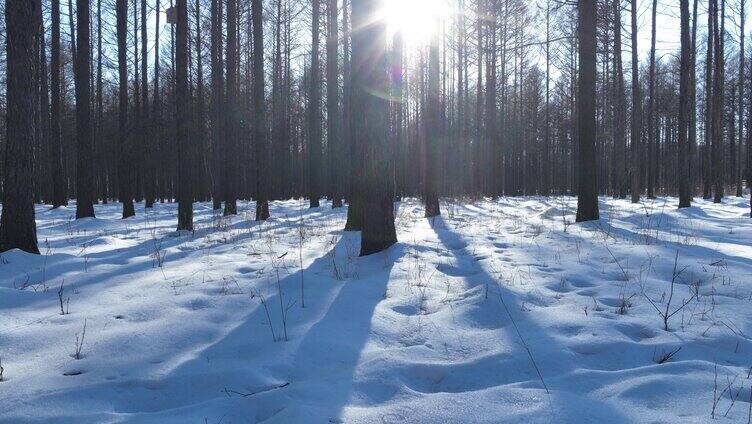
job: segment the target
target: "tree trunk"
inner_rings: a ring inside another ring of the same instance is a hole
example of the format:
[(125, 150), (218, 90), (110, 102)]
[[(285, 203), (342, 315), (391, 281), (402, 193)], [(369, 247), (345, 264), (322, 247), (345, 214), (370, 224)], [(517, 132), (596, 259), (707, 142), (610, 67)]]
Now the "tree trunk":
[(124, 219), (135, 215), (131, 190), (131, 148), (128, 136), (128, 85), (127, 62), (127, 0), (116, 0), (117, 39), (119, 84), (118, 105), (118, 143), (119, 147), (118, 170), (119, 197), (123, 206), (122, 215)]
[(612, 6), (614, 17), (614, 83), (616, 92), (615, 96), (614, 119), (614, 156), (612, 160), (612, 170), (613, 196), (622, 199), (626, 197), (626, 139), (624, 123), (625, 119), (625, 94), (622, 55), (621, 20), (621, 8), (619, 0), (613, 0)]
[(53, 209), (67, 204), (67, 189), (66, 178), (63, 173), (61, 135), (61, 99), (60, 78), (61, 74), (60, 53), (60, 7), (59, 0), (51, 0), (51, 67), (50, 72), (51, 84), (51, 114), (49, 160)]
[(596, 0), (579, 0), (578, 7), (578, 23), (577, 34), (579, 45), (579, 66), (578, 89), (576, 100), (577, 104), (577, 126), (579, 143), (578, 184), (578, 205), (576, 217), (577, 222), (599, 219), (596, 173), (595, 142), (596, 134), (595, 110), (596, 60)]
[(688, 0), (680, 0), (681, 40), (680, 73), (679, 125), (678, 144), (678, 173), (677, 177), (679, 188), (679, 208), (691, 207), (691, 195), (689, 183), (689, 149), (688, 130), (690, 107), (689, 97), (691, 92), (689, 86), (691, 82), (690, 71), (691, 60), (689, 26), (689, 7)]
[[(652, 5), (651, 38), (651, 42), (649, 72), (649, 87), (648, 126), (647, 130), (648, 134), (647, 177), (647, 196), (651, 199), (655, 199), (655, 176), (657, 165), (655, 151), (656, 136), (655, 131), (655, 116), (656, 112), (655, 99), (655, 71), (656, 65), (655, 61), (656, 41), (656, 26), (657, 0), (653, 0)], [(687, 58), (686, 64), (688, 68), (689, 63)], [(689, 68), (685, 70), (689, 73)]]
[(263, 8), (262, 0), (252, 0), (251, 7), (253, 30), (253, 112), (254, 119), (253, 126), (256, 153), (256, 220), (260, 222), (269, 218), (269, 208), (268, 197), (269, 183), (268, 166), (270, 159), (268, 148), (265, 95), (264, 63), (263, 26), (262, 18)]
[(238, 50), (237, 21), (237, 0), (227, 0), (226, 70), (227, 74), (226, 87), (226, 132), (225, 136), (226, 144), (224, 151), (225, 157), (225, 176), (223, 180), (225, 195), (225, 200), (224, 216), (237, 214), (238, 158), (239, 114), (239, 109), (237, 103), (237, 65)]
[(379, 2), (375, 0), (352, 0), (352, 25), (359, 30), (352, 33), (352, 56), (353, 70), (352, 77), (353, 91), (352, 102), (353, 133), (358, 135), (357, 141), (363, 154), (363, 173), (356, 190), (362, 190), (363, 214), (360, 256), (364, 256), (385, 250), (397, 241), (394, 219), (389, 157), (387, 150), (387, 120), (388, 102), (381, 96), (373, 96), (373, 92), (385, 92), (388, 87), (386, 53), (386, 22), (382, 19), (373, 21), (372, 17), (377, 15)]
[(0, 252), (16, 248), (32, 253), (39, 253), (37, 242), (32, 181), (33, 166), (34, 124), (33, 101), (35, 88), (34, 73), (35, 64), (34, 43), (37, 28), (34, 24), (34, 17), (41, 7), (39, 0), (10, 1), (5, 4), (7, 100), (5, 161), (3, 166), (4, 186), (2, 193), (2, 213), (0, 219)]
[(329, 184), (333, 208), (338, 208), (342, 206), (343, 191), (341, 179), (342, 150), (339, 130), (341, 123), (339, 104), (338, 63), (338, 18), (337, 0), (327, 0), (327, 23), (326, 56), (327, 104), (327, 148), (329, 160)]
[[(441, 100), (439, 84), (440, 65), (439, 48), (439, 34), (437, 30), (431, 36), (429, 43), (428, 76), (428, 91), (425, 122), (426, 133), (423, 163), (424, 167), (423, 185), (424, 189), (425, 217), (430, 218), (440, 215), (440, 210), (437, 186), (439, 182), (438, 171), (438, 155), (443, 136), (442, 131)], [(433, 19), (434, 28), (439, 29), (439, 18), (437, 14)]]
[(738, 133), (737, 154), (735, 158), (734, 178), (734, 182), (736, 186), (736, 197), (742, 197), (743, 193), (742, 174), (741, 170), (742, 154), (742, 145), (744, 138), (744, 117), (745, 105), (744, 101), (745, 85), (745, 4), (745, 0), (740, 0), (739, 10), (740, 18), (740, 22), (739, 26), (740, 32), (739, 63), (738, 88)]
[(188, 23), (187, 0), (176, 0), (177, 17), (175, 42), (176, 52), (176, 76), (175, 87), (176, 109), (176, 128), (178, 179), (178, 223), (177, 230), (193, 231), (193, 201), (192, 172), (194, 161), (192, 156), (193, 150), (189, 133), (190, 117), (190, 101), (188, 93)]
[(77, 47), (74, 71), (75, 77), (76, 114), (77, 162), (76, 186), (77, 200), (76, 218), (94, 217), (93, 198), (92, 148), (90, 87), (91, 77), (89, 71), (90, 53), (89, 0), (77, 0), (77, 8), (76, 12), (77, 22), (76, 43)]
[(309, 112), (309, 118), (308, 167), (308, 192), (311, 208), (318, 207), (321, 191), (320, 176), (322, 172), (321, 163), (322, 148), (321, 143), (321, 80), (320, 76), (319, 39), (320, 6), (321, 0), (312, 0), (312, 32), (310, 86), (310, 94), (308, 106)]
[(631, 199), (632, 203), (638, 203), (640, 199), (641, 187), (641, 183), (640, 160), (642, 152), (641, 143), (641, 101), (639, 79), (637, 33), (638, 33), (637, 20), (637, 0), (631, 0), (631, 29), (632, 49), (631, 47), (632, 68), (632, 108), (631, 131)]
[(221, 25), (222, 21), (221, 0), (211, 0), (211, 54), (212, 90), (211, 119), (212, 177), (212, 187), (213, 209), (217, 210), (221, 209), (224, 196), (222, 188), (222, 182), (224, 171), (221, 165), (222, 154), (221, 149), (225, 144), (222, 137), (225, 120), (222, 113), (224, 82), (222, 51), (222, 34)]

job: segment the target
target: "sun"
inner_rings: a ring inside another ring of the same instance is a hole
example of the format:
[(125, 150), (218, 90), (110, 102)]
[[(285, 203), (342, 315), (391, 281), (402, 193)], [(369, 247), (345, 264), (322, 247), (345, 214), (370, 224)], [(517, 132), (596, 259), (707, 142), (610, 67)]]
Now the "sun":
[(397, 32), (401, 33), (406, 46), (417, 46), (427, 43), (432, 35), (436, 34), (440, 29), (440, 19), (448, 14), (445, 4), (442, 0), (384, 0), (383, 13), (387, 23), (387, 33), (390, 40)]

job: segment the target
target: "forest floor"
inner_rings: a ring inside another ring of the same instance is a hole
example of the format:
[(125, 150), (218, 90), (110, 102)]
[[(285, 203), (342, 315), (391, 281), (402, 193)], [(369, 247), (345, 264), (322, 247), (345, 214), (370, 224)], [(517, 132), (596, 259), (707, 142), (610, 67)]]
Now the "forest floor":
[(427, 221), (418, 200), (399, 203), (396, 221), (399, 243), (383, 253), (359, 259), (359, 234), (342, 232), (346, 209), (310, 208), (298, 201), (273, 202), (271, 219), (262, 224), (252, 221), (254, 203), (240, 203), (237, 217), (224, 218), (212, 212), (210, 203), (196, 204), (195, 233), (176, 233), (176, 204), (159, 204), (145, 215), (143, 204), (137, 205), (138, 217), (120, 220), (120, 204), (96, 205), (97, 219), (73, 220), (74, 205), (56, 210), (36, 207), (41, 256), (11, 250), (0, 257), (0, 422), (110, 423), (276, 423), (537, 422), (541, 423), (708, 422), (749, 423), (752, 404), (752, 229), (747, 200), (728, 197), (721, 206), (699, 200), (692, 208), (678, 211), (675, 198), (661, 198), (634, 205), (625, 200), (601, 199), (601, 221), (574, 224), (575, 198), (505, 198), (467, 203), (443, 202), (442, 217)]

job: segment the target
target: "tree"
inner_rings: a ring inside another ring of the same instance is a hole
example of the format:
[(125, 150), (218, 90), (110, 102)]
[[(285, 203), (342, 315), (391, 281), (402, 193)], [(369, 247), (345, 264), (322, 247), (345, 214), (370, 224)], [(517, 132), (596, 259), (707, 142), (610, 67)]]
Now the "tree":
[(193, 231), (193, 188), (191, 182), (191, 173), (194, 163), (192, 155), (193, 150), (189, 133), (190, 101), (188, 91), (188, 23), (187, 0), (176, 0), (177, 18), (175, 36), (176, 50), (175, 55), (176, 61), (175, 65), (176, 71), (175, 91), (176, 107), (176, 127), (178, 179), (178, 223), (177, 230)]
[(222, 183), (224, 171), (221, 165), (222, 154), (221, 147), (225, 144), (223, 140), (223, 129), (226, 121), (223, 115), (223, 108), (224, 98), (223, 94), (224, 86), (224, 76), (222, 52), (222, 31), (221, 27), (222, 19), (222, 0), (211, 0), (211, 74), (212, 97), (211, 102), (211, 135), (212, 157), (212, 187), (213, 209), (217, 210), (221, 209), (224, 196), (222, 189)]
[(579, 140), (578, 185), (578, 205), (576, 217), (577, 222), (599, 219), (596, 173), (595, 140), (596, 134), (595, 111), (596, 59), (596, 0), (578, 0), (578, 21), (577, 36), (579, 44), (579, 67), (578, 88), (576, 101), (577, 105), (577, 127)]
[(338, 17), (337, 0), (327, 0), (327, 23), (326, 46), (327, 118), (327, 148), (329, 156), (329, 183), (332, 200), (332, 207), (337, 208), (342, 206), (343, 191), (341, 175), (342, 153), (341, 139), (340, 137), (341, 117), (339, 106), (338, 61)]
[(308, 188), (310, 204), (311, 208), (318, 207), (321, 190), (320, 183), (322, 150), (321, 145), (321, 80), (320, 76), (319, 39), (320, 6), (321, 0), (312, 0), (312, 34), (310, 79), (309, 83), (310, 89), (310, 94), (308, 108), (309, 127), (308, 158)]
[(141, 125), (140, 134), (140, 140), (142, 147), (141, 151), (143, 155), (141, 166), (142, 171), (141, 176), (145, 197), (145, 208), (153, 207), (154, 201), (153, 172), (152, 163), (150, 159), (152, 148), (152, 126), (153, 122), (150, 119), (148, 93), (149, 93), (148, 72), (148, 59), (147, 55), (148, 51), (147, 14), (147, 0), (141, 0), (141, 85), (141, 114), (140, 119)]
[(3, 168), (4, 186), (2, 193), (2, 213), (0, 219), (0, 252), (16, 248), (32, 253), (38, 254), (34, 206), (33, 189), (31, 183), (33, 176), (34, 112), (34, 70), (36, 60), (33, 47), (37, 28), (34, 24), (34, 17), (41, 7), (39, 0), (7, 1), (5, 7), (6, 39), (7, 112), (6, 119), (7, 137), (5, 151), (5, 160)]
[[(439, 78), (440, 66), (439, 47), (439, 34), (437, 29), (429, 41), (428, 78), (428, 95), (425, 127), (427, 132), (425, 140), (423, 165), (424, 169), (423, 183), (424, 189), (425, 217), (430, 218), (440, 215), (440, 210), (437, 186), (439, 182), (438, 169), (438, 153), (443, 135), (441, 121), (442, 117)], [(439, 28), (439, 18), (437, 14), (433, 18), (435, 28)]]
[(691, 62), (690, 51), (689, 18), (689, 5), (688, 0), (680, 0), (681, 39), (680, 78), (679, 121), (678, 148), (678, 173), (679, 195), (679, 208), (691, 207), (691, 197), (689, 175), (689, 146), (688, 131), (690, 107), (690, 101), (689, 97), (691, 93), (689, 86), (691, 82), (690, 69)]
[[(719, 12), (718, 0), (711, 0), (711, 13), (713, 21), (713, 27), (712, 36), (714, 40), (713, 63), (714, 68), (713, 73), (712, 121), (711, 122), (712, 143), (711, 158), (711, 177), (713, 185), (714, 197), (714, 203), (720, 203), (723, 196), (723, 188), (721, 158), (721, 146), (723, 134), (723, 112), (724, 74), (723, 70), (724, 62), (724, 47), (725, 29), (723, 24), (719, 25), (719, 13), (721, 14), (723, 23), (725, 20), (725, 7), (721, 7)], [(721, 4), (725, 6), (725, 1), (721, 0)]]
[(51, 98), (50, 144), (49, 150), (50, 182), (52, 190), (52, 204), (54, 209), (67, 204), (67, 186), (63, 172), (62, 159), (61, 130), (61, 100), (60, 77), (61, 72), (60, 57), (60, 7), (59, 0), (51, 0), (51, 55), (50, 76)]
[[(649, 93), (647, 137), (648, 150), (647, 159), (647, 196), (651, 199), (655, 198), (654, 184), (655, 182), (655, 169), (657, 164), (655, 144), (655, 116), (656, 112), (655, 99), (655, 72), (656, 65), (655, 61), (656, 45), (656, 28), (657, 0), (652, 0), (651, 42), (648, 89)], [(687, 73), (690, 70), (686, 69)]]
[(379, 2), (375, 0), (352, 0), (352, 81), (353, 134), (357, 137), (358, 151), (362, 153), (362, 178), (358, 178), (356, 190), (362, 190), (362, 231), (360, 255), (364, 256), (385, 250), (397, 241), (394, 219), (389, 157), (386, 147), (387, 122), (387, 101), (384, 95), (379, 96), (375, 93), (387, 93), (386, 30), (386, 23), (383, 19), (373, 19), (378, 13)]
[(94, 217), (93, 198), (93, 176), (92, 167), (93, 161), (92, 148), (90, 86), (91, 88), (90, 61), (90, 0), (77, 0), (76, 16), (77, 20), (76, 42), (77, 46), (74, 69), (75, 79), (76, 116), (77, 162), (76, 185), (77, 199), (76, 218)]
[(116, 0), (116, 26), (118, 50), (118, 85), (119, 89), (118, 94), (119, 105), (118, 110), (118, 141), (119, 149), (118, 170), (119, 198), (123, 205), (122, 218), (124, 219), (135, 215), (131, 186), (132, 182), (130, 170), (131, 166), (131, 146), (127, 136), (128, 132), (128, 85), (127, 62), (127, 48), (126, 44), (127, 34), (127, 0)]
[(742, 197), (743, 189), (741, 167), (741, 148), (744, 137), (744, 117), (745, 105), (744, 101), (745, 85), (745, 0), (740, 0), (739, 7), (740, 22), (739, 27), (740, 34), (739, 41), (740, 45), (739, 47), (738, 92), (738, 146), (737, 153), (734, 158), (735, 162), (734, 171), (734, 183), (736, 186), (736, 197)]
[(638, 33), (637, 20), (637, 0), (631, 0), (631, 27), (632, 50), (631, 54), (632, 62), (632, 108), (631, 131), (631, 199), (632, 203), (638, 203), (640, 198), (641, 186), (640, 158), (642, 153), (641, 144), (641, 121), (641, 107), (640, 86), (639, 79), (637, 33)]
[(626, 198), (626, 185), (625, 181), (626, 175), (626, 140), (624, 124), (625, 116), (625, 94), (623, 70), (622, 55), (621, 20), (621, 6), (619, 0), (613, 0), (612, 5), (614, 17), (614, 78), (615, 102), (613, 122), (614, 122), (614, 155), (612, 161), (612, 171), (613, 193), (614, 197), (622, 198)]
[(263, 55), (264, 51), (263, 42), (263, 26), (262, 15), (263, 7), (262, 0), (252, 0), (251, 7), (253, 30), (253, 108), (254, 117), (253, 126), (256, 153), (256, 221), (266, 220), (269, 216), (268, 192), (269, 186), (268, 164), (270, 160), (268, 149), (265, 96), (264, 65)]
[(237, 72), (238, 48), (237, 21), (238, 17), (237, 8), (237, 0), (227, 0), (227, 25), (226, 48), (226, 92), (225, 96), (226, 108), (226, 132), (223, 137), (226, 141), (224, 151), (224, 175), (223, 182), (225, 195), (224, 199), (225, 203), (224, 216), (237, 214), (238, 174), (239, 109), (237, 102), (237, 91), (238, 87)]

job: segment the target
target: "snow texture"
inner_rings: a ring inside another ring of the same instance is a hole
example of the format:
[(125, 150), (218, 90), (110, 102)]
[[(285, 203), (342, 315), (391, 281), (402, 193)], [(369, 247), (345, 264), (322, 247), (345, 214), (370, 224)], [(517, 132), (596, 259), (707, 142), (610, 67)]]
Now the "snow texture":
[[(120, 220), (120, 204), (96, 205), (97, 219), (73, 220), (74, 208), (36, 207), (41, 256), (12, 251), (2, 254), (0, 266), (0, 359), (4, 369), (0, 386), (0, 423), (52, 422), (71, 423), (486, 423), (687, 423), (714, 422), (748, 423), (752, 374), (752, 224), (746, 199), (726, 198), (721, 206), (698, 200), (692, 208), (677, 211), (675, 198), (662, 198), (633, 205), (624, 200), (601, 199), (601, 221), (574, 224), (575, 198), (506, 198), (473, 202), (443, 202), (442, 217), (426, 221), (419, 201), (409, 199), (397, 205), (398, 244), (385, 252), (359, 259), (359, 234), (343, 232), (346, 209), (307, 208), (299, 201), (272, 202), (272, 218), (262, 224), (253, 222), (254, 203), (240, 203), (238, 217), (222, 218), (205, 203), (196, 204), (196, 232), (175, 232), (176, 204), (159, 204), (148, 212), (138, 203), (137, 217)], [(670, 297), (668, 332), (658, 311), (665, 312)]]

